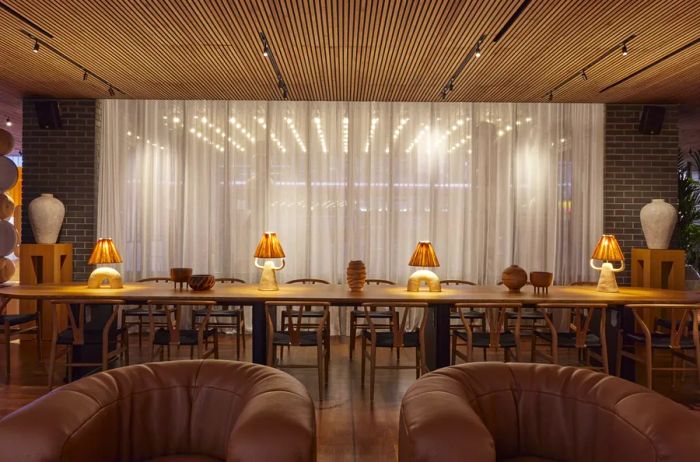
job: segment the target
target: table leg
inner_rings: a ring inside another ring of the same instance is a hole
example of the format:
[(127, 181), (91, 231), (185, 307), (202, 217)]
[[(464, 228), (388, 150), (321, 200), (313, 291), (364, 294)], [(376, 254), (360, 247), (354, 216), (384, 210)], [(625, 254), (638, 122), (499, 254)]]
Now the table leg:
[(450, 306), (443, 304), (429, 304), (428, 311), (428, 320), (426, 325), (425, 340), (425, 350), (427, 366), (428, 370), (433, 370), (450, 365)]
[(265, 306), (264, 302), (254, 302), (252, 305), (252, 359), (253, 363), (262, 364), (266, 364), (267, 352), (267, 322), (265, 312)]
[(622, 345), (618, 345), (618, 331), (622, 329), (628, 332), (634, 332), (635, 326), (635, 322), (630, 310), (625, 309), (623, 305), (611, 305), (609, 308), (608, 348), (611, 368), (611, 374), (616, 374), (625, 379), (632, 381), (636, 381), (636, 364), (633, 360), (622, 357), (621, 370), (619, 371), (614, 370), (616, 366), (616, 357), (618, 348), (622, 348)]

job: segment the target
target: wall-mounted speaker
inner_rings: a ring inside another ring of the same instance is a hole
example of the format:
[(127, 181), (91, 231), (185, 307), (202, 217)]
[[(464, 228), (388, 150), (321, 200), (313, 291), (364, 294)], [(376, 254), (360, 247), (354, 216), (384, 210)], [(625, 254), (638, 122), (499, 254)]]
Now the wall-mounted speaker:
[(35, 104), (36, 113), (39, 127), (43, 129), (58, 129), (62, 128), (62, 125), (60, 113), (60, 107), (57, 101), (37, 101)]
[(639, 125), (639, 132), (646, 134), (660, 134), (663, 125), (665, 114), (665, 108), (661, 106), (650, 106), (644, 105)]

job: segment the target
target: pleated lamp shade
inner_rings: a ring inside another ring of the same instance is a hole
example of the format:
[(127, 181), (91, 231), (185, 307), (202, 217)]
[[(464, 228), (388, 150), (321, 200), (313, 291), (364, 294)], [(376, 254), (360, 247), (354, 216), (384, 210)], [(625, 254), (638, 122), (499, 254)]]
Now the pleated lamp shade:
[(418, 267), (440, 267), (439, 263), (432, 245), (430, 241), (419, 241), (409, 263), (409, 266)]
[(93, 264), (101, 264), (122, 263), (122, 259), (114, 243), (111, 238), (99, 238), (87, 264), (95, 265)]
[(618, 242), (614, 235), (602, 235), (597, 244), (590, 259), (608, 262), (619, 262), (625, 260)]
[(254, 256), (256, 258), (284, 258), (285, 254), (283, 250), (280, 242), (275, 232), (265, 232), (261, 238), (255, 251)]

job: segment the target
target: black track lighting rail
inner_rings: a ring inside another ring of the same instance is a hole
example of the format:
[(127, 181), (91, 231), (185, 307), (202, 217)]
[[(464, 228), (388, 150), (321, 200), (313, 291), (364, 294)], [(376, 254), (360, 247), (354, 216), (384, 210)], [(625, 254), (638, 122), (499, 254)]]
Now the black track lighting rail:
[(0, 2), (0, 8), (16, 18), (23, 22), (43, 35), (49, 39), (53, 39), (54, 37), (53, 35), (23, 15), (9, 6), (2, 2)]
[(277, 81), (277, 85), (281, 92), (284, 99), (289, 99), (289, 91), (286, 83), (284, 79), (274, 54), (268, 42), (264, 32), (260, 31), (259, 34), (261, 41), (263, 45), (263, 56), (268, 58), (273, 69)]
[(474, 57), (480, 57), (481, 53), (481, 46), (486, 39), (486, 35), (481, 35), (474, 45), (470, 50), (447, 82), (443, 87), (440, 93), (441, 98), (445, 99), (449, 93), (453, 91), (457, 79), (471, 59)]
[(91, 76), (105, 85), (108, 89), (110, 96), (114, 96), (115, 91), (120, 93), (125, 96), (129, 96), (125, 92), (105, 79), (101, 77), (81, 64), (74, 60), (46, 42), (26, 30), (21, 30), (19, 31), (34, 41), (34, 51), (38, 52), (41, 46), (55, 54), (64, 60), (73, 65), (83, 72), (82, 80), (87, 80), (86, 76)]
[(556, 92), (563, 87), (575, 79), (578, 78), (588, 79), (588, 75), (587, 71), (618, 50), (622, 50), (626, 56), (627, 44), (637, 36), (632, 34), (609, 49), (604, 53), (569, 77), (550, 90), (544, 97), (551, 101), (552, 101)]
[(501, 39), (512, 26), (519, 17), (520, 17), (531, 1), (532, 0), (524, 0), (518, 8), (501, 29), (496, 35), (493, 39), (493, 43), (496, 43), (501, 40)]
[(610, 85), (599, 91), (599, 93), (605, 92), (631, 79), (664, 61), (689, 48), (700, 43), (700, 37), (686, 44), (666, 55), (662, 57), (650, 64), (638, 70), (618, 81)]

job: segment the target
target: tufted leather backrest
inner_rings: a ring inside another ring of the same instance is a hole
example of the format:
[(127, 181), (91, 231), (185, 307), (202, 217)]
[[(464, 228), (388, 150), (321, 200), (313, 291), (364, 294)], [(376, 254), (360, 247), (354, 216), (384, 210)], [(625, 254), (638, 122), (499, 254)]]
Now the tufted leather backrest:
[(409, 388), (403, 400), (401, 412), (400, 445), (401, 461), (458, 461), (466, 451), (476, 455), (472, 461), (491, 461), (522, 457), (530, 457), (558, 461), (672, 462), (695, 461), (700, 453), (700, 416), (663, 396), (630, 382), (588, 370), (551, 365), (500, 363), (473, 363), (441, 369), (422, 378)]
[(303, 385), (289, 375), (271, 368), (247, 363), (207, 360), (203, 361), (178, 361), (131, 366), (100, 373), (57, 389), (0, 421), (0, 460), (46, 461), (50, 460), (83, 461), (139, 461), (174, 454), (207, 456), (216, 460), (262, 460), (307, 461), (315, 459), (315, 424), (313, 403)]

